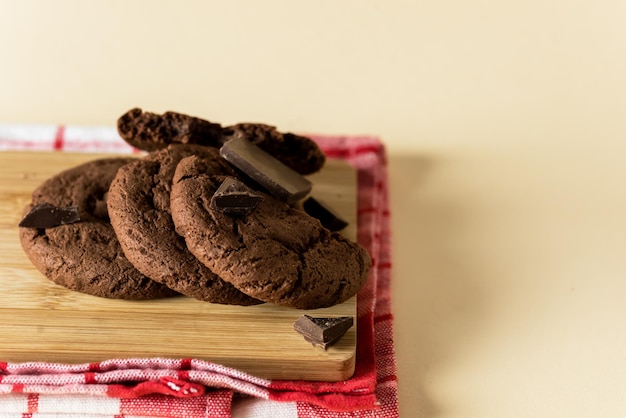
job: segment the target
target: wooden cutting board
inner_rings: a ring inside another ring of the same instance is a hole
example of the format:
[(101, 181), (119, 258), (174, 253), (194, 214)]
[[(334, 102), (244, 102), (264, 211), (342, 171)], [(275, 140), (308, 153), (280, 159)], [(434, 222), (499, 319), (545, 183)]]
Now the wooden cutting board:
[[(17, 225), (20, 221), (23, 208), (29, 201), (32, 190), (52, 175), (81, 163), (108, 155), (58, 153), (54, 152), (36, 153), (2, 152), (0, 159), (0, 360), (10, 362), (41, 361), (72, 363), (94, 362), (114, 358), (145, 357), (198, 358), (236, 368), (263, 378), (338, 381), (349, 378), (354, 372), (356, 349), (356, 326), (352, 327), (340, 341), (326, 350), (311, 345), (293, 330), (293, 322), (303, 314), (324, 316), (356, 316), (356, 297), (334, 307), (308, 311), (296, 310), (269, 304), (248, 307), (215, 305), (184, 297), (150, 301), (129, 301), (104, 299), (68, 290), (49, 281), (30, 263), (19, 242)], [(354, 240), (356, 233), (356, 174), (353, 168), (343, 161), (329, 160), (323, 170), (310, 177), (314, 184), (313, 194), (328, 202), (351, 224), (342, 232)]]

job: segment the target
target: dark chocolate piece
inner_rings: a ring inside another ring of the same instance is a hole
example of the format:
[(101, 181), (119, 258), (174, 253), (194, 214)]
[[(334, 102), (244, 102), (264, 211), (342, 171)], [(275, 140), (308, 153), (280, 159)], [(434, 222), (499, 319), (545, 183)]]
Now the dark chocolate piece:
[(235, 215), (247, 215), (253, 211), (263, 199), (261, 195), (256, 193), (244, 184), (233, 177), (228, 176), (216, 191), (213, 196), (211, 202), (212, 206), (225, 213)]
[(319, 220), (324, 227), (331, 231), (338, 231), (344, 228), (348, 225), (348, 222), (341, 218), (339, 214), (326, 204), (319, 200), (311, 196), (303, 202), (303, 208), (307, 214)]
[(36, 228), (49, 228), (74, 223), (80, 221), (80, 217), (76, 206), (62, 207), (57, 207), (47, 203), (42, 203), (34, 206), (25, 216), (19, 224), (19, 227)]
[(226, 160), (243, 172), (276, 197), (288, 203), (292, 203), (306, 196), (312, 188), (311, 182), (266, 152), (243, 137), (228, 140), (220, 149), (220, 155)]
[(303, 336), (305, 340), (315, 345), (318, 345), (325, 349), (340, 339), (353, 324), (353, 317), (349, 316), (332, 318), (315, 318), (308, 315), (302, 315), (294, 324), (294, 330)]
[(258, 123), (238, 123), (238, 124), (226, 127), (222, 130), (223, 142), (238, 137), (243, 137), (278, 159), (286, 165), (302, 175), (307, 175), (319, 171), (325, 163), (325, 156), (323, 152), (320, 148), (312, 139), (290, 133), (281, 133), (274, 126)]

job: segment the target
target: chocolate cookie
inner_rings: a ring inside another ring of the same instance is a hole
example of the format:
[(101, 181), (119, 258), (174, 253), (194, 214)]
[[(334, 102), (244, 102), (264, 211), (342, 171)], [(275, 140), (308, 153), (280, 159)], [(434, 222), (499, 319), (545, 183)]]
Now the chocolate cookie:
[(142, 150), (151, 151), (162, 149), (173, 143), (186, 144), (196, 144), (217, 147), (221, 146), (221, 126), (202, 119), (174, 112), (166, 112), (161, 115), (143, 111), (138, 108), (133, 108), (120, 117), (117, 122), (118, 131), (121, 137), (128, 143)]
[(175, 112), (166, 112), (161, 115), (149, 112), (145, 112), (138, 108), (134, 108), (127, 112), (118, 119), (117, 124), (119, 134), (129, 144), (143, 150), (152, 151), (164, 148), (171, 144), (195, 144), (220, 148), (223, 143), (232, 138), (243, 136), (297, 172), (304, 175), (313, 173), (319, 170), (325, 162), (325, 155), (316, 143), (309, 138), (289, 133), (281, 133), (273, 126), (255, 123), (242, 123), (223, 128), (219, 124), (210, 122), (202, 119)]
[(201, 155), (207, 163), (207, 169), (219, 173), (234, 173), (229, 165), (219, 157), (217, 148), (179, 144), (151, 153), (143, 159), (136, 161), (121, 168), (110, 186), (108, 201), (108, 208), (113, 226), (126, 256), (143, 274), (187, 296), (210, 302), (224, 304), (253, 305), (261, 302), (244, 294), (212, 272), (195, 258), (187, 249), (184, 241), (175, 231), (170, 212), (170, 195), (171, 183), (176, 166), (182, 158), (192, 155)]
[(101, 297), (127, 299), (149, 299), (175, 295), (174, 291), (149, 279), (136, 270), (124, 255), (109, 220), (105, 201), (109, 185), (120, 167), (135, 160), (130, 158), (111, 158), (92, 161), (62, 172), (46, 181), (32, 193), (32, 202), (25, 209), (24, 214), (28, 214), (34, 206), (47, 207), (77, 207), (79, 221), (73, 223), (44, 228), (21, 227), (19, 231), (21, 243), (26, 253), (36, 268), (52, 281), (73, 290)]
[(174, 176), (171, 194), (172, 216), (178, 233), (184, 237), (190, 251), (209, 268), (243, 292), (253, 297), (264, 301), (295, 308), (308, 309), (327, 307), (344, 301), (355, 294), (365, 283), (370, 265), (370, 258), (363, 248), (340, 235), (323, 228), (319, 222), (305, 213), (262, 192), (263, 199), (255, 210), (244, 216), (234, 216), (222, 212), (211, 205), (211, 198), (225, 177), (221, 175), (214, 175), (210, 167), (213, 162), (197, 155), (180, 160)]

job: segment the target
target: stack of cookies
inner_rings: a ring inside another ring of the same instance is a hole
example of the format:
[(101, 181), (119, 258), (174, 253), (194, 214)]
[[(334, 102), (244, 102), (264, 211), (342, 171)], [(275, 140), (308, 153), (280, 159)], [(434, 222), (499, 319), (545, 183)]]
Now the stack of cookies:
[(358, 292), (366, 281), (371, 259), (364, 249), (306, 212), (301, 203), (312, 186), (304, 176), (320, 170), (325, 162), (324, 154), (310, 138), (277, 131), (273, 126), (246, 123), (226, 127), (172, 111), (159, 115), (134, 108), (118, 119), (118, 130), (124, 141), (148, 153), (141, 158), (109, 158), (92, 161), (65, 171), (48, 180), (35, 190), (20, 227), (20, 241), (31, 261), (49, 279), (70, 289), (102, 297), (138, 300), (172, 296), (180, 294), (211, 303), (252, 305), (266, 302), (299, 309), (311, 309), (331, 306), (343, 302)]

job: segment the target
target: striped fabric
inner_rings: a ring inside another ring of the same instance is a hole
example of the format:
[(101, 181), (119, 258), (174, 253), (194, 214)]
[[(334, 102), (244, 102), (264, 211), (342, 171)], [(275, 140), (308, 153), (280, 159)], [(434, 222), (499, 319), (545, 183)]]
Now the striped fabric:
[[(358, 170), (358, 241), (371, 253), (373, 264), (368, 281), (358, 295), (357, 318), (357, 362), (354, 376), (343, 382), (284, 381), (261, 379), (240, 371), (198, 359), (165, 359), (159, 358), (113, 359), (98, 363), (81, 364), (27, 363), (8, 363), (0, 361), (0, 417), (171, 417), (270, 417), (285, 418), (384, 417), (398, 417), (396, 368), (393, 341), (393, 316), (391, 310), (391, 250), (386, 156), (383, 144), (374, 137), (308, 135), (317, 141), (328, 157), (344, 159)], [(123, 153), (138, 152), (120, 138), (114, 128), (40, 125), (0, 125), (0, 150), (29, 151)]]

